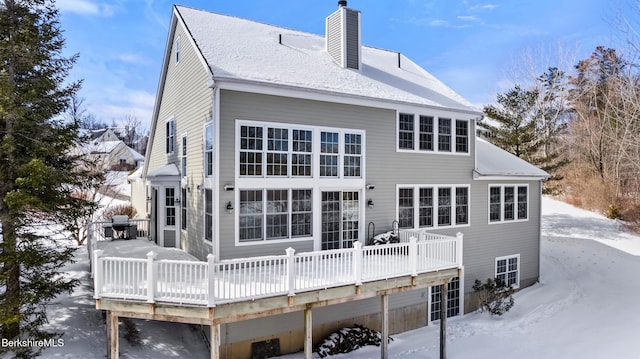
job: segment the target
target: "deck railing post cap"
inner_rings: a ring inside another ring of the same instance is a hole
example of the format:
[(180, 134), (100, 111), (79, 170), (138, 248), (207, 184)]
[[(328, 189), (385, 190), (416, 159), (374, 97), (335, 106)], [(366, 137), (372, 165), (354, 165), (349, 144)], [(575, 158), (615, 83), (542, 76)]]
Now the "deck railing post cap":
[(288, 247), (285, 251), (287, 255), (293, 255), (295, 253), (295, 249), (291, 247)]
[(153, 251), (151, 251), (146, 254), (147, 258), (154, 259), (157, 257), (157, 253)]
[(355, 241), (353, 245), (354, 245), (354, 248), (358, 248), (358, 249), (362, 248), (363, 244), (359, 241)]
[(463, 238), (463, 233), (461, 232), (457, 232), (456, 236), (461, 239)]

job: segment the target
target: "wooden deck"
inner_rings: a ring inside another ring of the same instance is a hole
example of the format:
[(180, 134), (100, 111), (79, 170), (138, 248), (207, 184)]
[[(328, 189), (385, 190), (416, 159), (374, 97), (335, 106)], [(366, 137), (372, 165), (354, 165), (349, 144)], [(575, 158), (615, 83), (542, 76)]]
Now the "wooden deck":
[[(312, 312), (314, 308), (377, 297), (381, 298), (383, 344), (380, 357), (386, 358), (386, 338), (388, 334), (388, 296), (395, 293), (416, 290), (449, 283), (453, 278), (462, 276), (462, 233), (454, 238), (413, 231), (401, 235), (402, 242), (377, 246), (363, 246), (358, 242), (354, 242), (354, 248), (303, 253), (297, 253), (289, 247), (283, 255), (217, 261), (211, 254), (206, 262), (189, 259), (167, 259), (167, 252), (160, 256), (153, 250), (143, 255), (144, 248), (155, 248), (160, 252), (164, 251), (149, 242), (147, 247), (141, 247), (133, 241), (94, 242), (92, 256), (96, 308), (107, 311), (109, 358), (118, 358), (118, 319), (124, 317), (205, 325), (210, 327), (211, 343), (219, 343), (219, 325), (304, 310), (305, 346), (305, 358), (311, 358), (312, 342)], [(211, 344), (211, 358), (220, 358), (218, 344)], [(446, 317), (446, 300), (442, 300), (442, 312)], [(127, 250), (127, 245), (135, 245), (136, 251)], [(135, 253), (124, 258), (117, 253)]]

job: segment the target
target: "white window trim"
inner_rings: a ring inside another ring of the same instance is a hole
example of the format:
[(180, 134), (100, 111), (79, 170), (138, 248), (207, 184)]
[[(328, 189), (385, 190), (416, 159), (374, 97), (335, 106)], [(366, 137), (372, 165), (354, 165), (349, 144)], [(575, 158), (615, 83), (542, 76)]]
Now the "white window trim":
[[(188, 162), (188, 146), (189, 144), (187, 134), (185, 131), (180, 137), (180, 174), (182, 181), (185, 182), (186, 181), (189, 164)], [(183, 174), (183, 160), (185, 161), (184, 172)], [(186, 145), (187, 146), (183, 146), (183, 141), (185, 141)]]
[[(396, 152), (434, 154), (460, 156), (470, 156), (471, 150), (471, 120), (458, 117), (454, 114), (442, 115), (431, 114), (423, 112), (397, 110), (396, 113), (395, 136), (396, 146)], [(399, 133), (400, 114), (406, 114), (413, 115), (414, 120), (413, 139), (414, 149), (408, 149), (400, 148)], [(420, 123), (420, 116), (427, 116), (433, 118), (433, 130), (432, 134), (433, 138), (433, 150), (421, 150), (419, 145)], [(439, 151), (439, 119), (450, 119), (451, 123), (450, 126), (451, 130), (450, 134), (451, 138), (450, 147), (452, 151)], [(467, 152), (456, 152), (456, 121), (467, 121)]]
[[(209, 121), (203, 125), (202, 130), (202, 149), (203, 157), (202, 162), (203, 176), (205, 179), (213, 177), (216, 173), (215, 169), (215, 144), (214, 140), (215, 138), (215, 127), (213, 122)], [(212, 146), (211, 150), (212, 158), (212, 173), (207, 175), (207, 151), (206, 147), (207, 141), (207, 127), (211, 127), (212, 135)]]
[(514, 285), (512, 285), (512, 288), (517, 289), (519, 288), (520, 276), (521, 262), (520, 258), (520, 254), (515, 254), (511, 255), (498, 257), (495, 258), (494, 267), (494, 278), (497, 278), (498, 274), (498, 261), (501, 260), (505, 260), (507, 261), (507, 265), (505, 275), (509, 273), (508, 266), (508, 260), (512, 258), (516, 258), (517, 262), (516, 281)]
[[(470, 227), (471, 221), (471, 188), (469, 184), (397, 184), (395, 194), (395, 216), (397, 217), (399, 213), (399, 190), (402, 188), (412, 188), (414, 191), (414, 196), (413, 200), (414, 204), (413, 208), (414, 214), (414, 222), (413, 229), (419, 229), (432, 230), (454, 228)], [(427, 227), (420, 227), (419, 222), (419, 188), (433, 188), (433, 226)], [(447, 188), (451, 189), (451, 211), (450, 213), (452, 225), (438, 225), (438, 189)], [(455, 223), (456, 215), (456, 188), (467, 188), (467, 224), (459, 224)]]
[[(189, 193), (188, 189), (186, 185), (182, 185), (180, 191), (180, 201), (179, 205), (180, 213), (180, 227), (181, 231), (185, 233), (188, 232), (188, 225), (189, 211), (187, 199)], [(182, 211), (184, 207), (185, 213), (185, 218), (182, 218)], [(184, 195), (182, 194), (184, 190)]]
[[(530, 214), (530, 204), (531, 198), (529, 188), (529, 184), (489, 184), (487, 188), (487, 218), (488, 224), (501, 224), (521, 222), (525, 222), (529, 221)], [(514, 187), (514, 219), (510, 220), (504, 220), (504, 187)], [(491, 218), (491, 188), (498, 187), (500, 188), (500, 220), (492, 221)], [(518, 187), (526, 187), (527, 195), (527, 217), (523, 219), (518, 218)]]
[[(163, 206), (164, 210), (163, 213), (164, 223), (164, 227), (172, 229), (176, 228), (179, 224), (178, 223), (180, 219), (180, 206), (176, 201), (179, 197), (180, 189), (172, 186), (168, 186), (164, 187), (163, 200)], [(168, 224), (167, 222), (168, 216), (167, 209), (172, 208), (174, 209), (174, 224)], [(167, 205), (167, 190), (173, 189), (173, 206)]]
[[(204, 243), (212, 244), (215, 236), (215, 232), (214, 229), (216, 228), (214, 223), (216, 215), (215, 212), (215, 197), (214, 199), (215, 193), (213, 188), (204, 187), (201, 192), (203, 209), (202, 214), (202, 236)], [(206, 238), (207, 225), (206, 216), (207, 218), (206, 205), (206, 192), (207, 190), (211, 191), (211, 201), (212, 213), (211, 211), (212, 231), (211, 238), (209, 239)]]
[[(176, 118), (172, 117), (165, 121), (165, 154), (168, 155), (172, 155), (175, 153), (176, 141), (176, 126), (175, 119)], [(171, 149), (167, 148), (167, 144), (169, 140), (170, 137), (171, 139)], [(172, 131), (172, 133), (167, 132), (167, 126), (171, 123), (170, 127)]]

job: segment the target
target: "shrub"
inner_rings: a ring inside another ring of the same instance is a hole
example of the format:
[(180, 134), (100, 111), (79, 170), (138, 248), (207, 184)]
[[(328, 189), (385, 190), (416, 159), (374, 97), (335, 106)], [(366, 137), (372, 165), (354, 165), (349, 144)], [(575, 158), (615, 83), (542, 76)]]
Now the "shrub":
[(124, 326), (124, 338), (133, 346), (138, 346), (142, 345), (142, 340), (140, 336), (140, 331), (132, 320), (128, 318), (122, 318), (122, 322)]
[[(347, 353), (367, 345), (381, 346), (381, 333), (377, 331), (370, 329), (360, 325), (354, 325), (354, 327), (343, 328), (338, 331), (331, 334), (320, 343), (314, 350), (320, 358), (341, 353)], [(393, 340), (390, 336), (389, 341)]]
[(122, 205), (117, 205), (106, 208), (103, 213), (102, 216), (104, 220), (110, 220), (115, 215), (126, 215), (130, 218), (134, 218), (137, 213), (136, 209), (130, 204), (120, 204)]
[(496, 315), (500, 316), (508, 311), (513, 307), (514, 303), (513, 295), (514, 289), (506, 284), (503, 280), (497, 278), (494, 280), (489, 278), (484, 284), (476, 278), (473, 288), (478, 298), (480, 312), (488, 311), (492, 315)]
[(606, 217), (610, 219), (617, 219), (621, 218), (621, 215), (619, 207), (615, 205), (609, 205), (609, 206), (606, 212)]

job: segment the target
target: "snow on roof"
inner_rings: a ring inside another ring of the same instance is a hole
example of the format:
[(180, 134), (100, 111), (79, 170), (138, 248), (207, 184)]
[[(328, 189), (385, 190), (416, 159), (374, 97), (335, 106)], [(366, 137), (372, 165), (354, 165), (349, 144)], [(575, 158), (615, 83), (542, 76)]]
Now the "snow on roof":
[[(243, 19), (177, 5), (177, 10), (209, 66), (215, 80), (226, 79), (289, 86), (310, 90), (345, 95), (451, 109), (475, 113), (480, 113), (473, 105), (412, 61), (396, 52), (362, 46), (362, 71), (341, 68), (325, 50), (325, 37)], [(398, 67), (399, 55), (402, 66)]]
[(530, 177), (542, 179), (546, 179), (549, 175), (548, 173), (510, 153), (498, 147), (479, 137), (476, 137), (476, 156), (477, 156), (475, 173), (481, 177), (493, 176), (522, 177)]
[(82, 149), (84, 153), (89, 153), (96, 154), (100, 153), (104, 154), (108, 154), (114, 151), (123, 141), (119, 140), (115, 141), (95, 141), (82, 145)]
[(147, 176), (149, 178), (153, 177), (168, 176), (179, 176), (180, 174), (176, 165), (172, 163), (173, 164), (168, 164), (158, 168), (148, 173)]
[(126, 148), (129, 152), (134, 160), (137, 161), (144, 161), (145, 157), (141, 154), (132, 148), (128, 146)]

